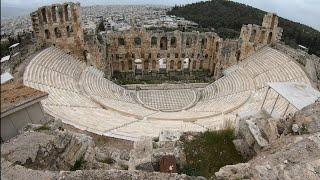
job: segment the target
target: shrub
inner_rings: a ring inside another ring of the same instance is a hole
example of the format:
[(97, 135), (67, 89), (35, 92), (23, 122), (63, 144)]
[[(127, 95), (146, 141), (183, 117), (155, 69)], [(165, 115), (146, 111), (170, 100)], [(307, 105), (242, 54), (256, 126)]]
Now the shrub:
[(210, 177), (222, 167), (226, 165), (230, 165), (239, 163), (244, 161), (243, 157), (237, 152), (232, 142), (233, 138), (234, 140), (233, 130), (230, 129), (226, 130), (210, 132), (206, 132), (197, 137), (193, 140), (184, 142), (184, 149), (186, 156), (187, 163), (181, 171), (188, 175), (197, 176), (201, 176)]
[(45, 131), (46, 130), (50, 130), (50, 128), (45, 124), (35, 129), (36, 132)]
[(111, 164), (115, 163), (115, 160), (110, 157), (105, 158), (102, 162), (101, 160), (102, 163)]
[(70, 171), (74, 171), (82, 169), (84, 166), (84, 165), (86, 162), (83, 158), (82, 156), (80, 159), (76, 160), (75, 165), (74, 163), (73, 167), (70, 168)]

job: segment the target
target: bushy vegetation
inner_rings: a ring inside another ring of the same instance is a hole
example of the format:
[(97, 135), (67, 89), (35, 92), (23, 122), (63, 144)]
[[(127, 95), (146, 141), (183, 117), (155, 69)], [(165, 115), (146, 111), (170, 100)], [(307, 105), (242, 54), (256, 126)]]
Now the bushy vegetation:
[[(195, 3), (183, 6), (176, 6), (167, 14), (182, 17), (188, 20), (194, 21), (204, 28), (215, 28), (216, 32), (223, 38), (234, 38), (239, 36), (241, 28), (243, 24), (256, 24), (261, 25), (264, 16), (266, 12), (253, 7), (231, 1), (219, 0), (210, 1)], [(320, 56), (320, 32), (308, 26), (288, 20), (283, 18), (279, 18), (279, 26), (284, 29), (282, 40), (287, 44), (295, 48), (299, 44), (303, 45), (309, 48), (309, 52)]]
[(79, 160), (76, 160), (75, 165), (74, 163), (73, 167), (70, 168), (70, 172), (71, 171), (81, 170), (84, 166), (84, 165), (86, 162), (82, 156)]
[(115, 160), (110, 157), (108, 157), (106, 158), (100, 162), (104, 163), (109, 164), (114, 164), (115, 162)]
[(197, 137), (191, 141), (185, 140), (184, 145), (184, 150), (186, 155), (187, 165), (183, 166), (182, 172), (188, 175), (197, 176), (201, 176), (210, 177), (222, 167), (226, 165), (230, 165), (240, 163), (245, 161), (240, 154), (236, 150), (232, 142), (233, 138), (234, 140), (233, 130), (229, 129), (227, 130), (211, 132), (206, 132)]
[(50, 127), (46, 124), (43, 125), (35, 129), (36, 132), (47, 131), (45, 130), (50, 130)]

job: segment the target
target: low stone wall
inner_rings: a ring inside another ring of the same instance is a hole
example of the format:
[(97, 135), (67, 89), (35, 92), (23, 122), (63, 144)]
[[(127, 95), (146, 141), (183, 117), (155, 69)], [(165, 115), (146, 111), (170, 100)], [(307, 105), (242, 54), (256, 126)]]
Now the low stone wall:
[(145, 90), (162, 90), (177, 89), (181, 89), (200, 88), (200, 89), (205, 87), (209, 84), (207, 83), (199, 83), (181, 84), (169, 84), (163, 83), (165, 84), (138, 84), (124, 85), (122, 86), (129, 90), (138, 90), (136, 89)]

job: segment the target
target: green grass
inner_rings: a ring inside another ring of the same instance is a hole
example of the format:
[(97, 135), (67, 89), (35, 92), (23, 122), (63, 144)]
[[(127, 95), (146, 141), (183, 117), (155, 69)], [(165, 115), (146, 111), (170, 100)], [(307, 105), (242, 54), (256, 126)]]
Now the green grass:
[(46, 130), (50, 130), (50, 128), (45, 124), (35, 129), (36, 132), (45, 131)]
[(184, 142), (184, 149), (186, 156), (187, 164), (183, 167), (182, 172), (188, 175), (197, 176), (203, 176), (208, 178), (214, 175), (215, 172), (219, 171), (220, 168), (226, 165), (230, 165), (239, 163), (244, 162), (244, 158), (237, 152), (232, 142), (233, 138), (234, 140), (233, 130), (222, 130), (224, 131), (212, 132), (206, 132), (197, 137), (193, 140)]

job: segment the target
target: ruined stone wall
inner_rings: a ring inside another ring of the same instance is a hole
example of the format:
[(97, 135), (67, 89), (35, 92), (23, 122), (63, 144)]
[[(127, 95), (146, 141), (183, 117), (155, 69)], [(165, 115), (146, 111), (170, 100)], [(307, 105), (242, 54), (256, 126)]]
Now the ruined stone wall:
[[(127, 31), (117, 32), (85, 32), (81, 25), (80, 3), (65, 3), (42, 7), (31, 14), (34, 34), (40, 45), (55, 45), (89, 64), (105, 72), (105, 77), (110, 78), (114, 72), (135, 72), (138, 70), (146, 74), (152, 72), (185, 72), (202, 71), (207, 72), (216, 79), (221, 78), (223, 69), (227, 68), (246, 58), (259, 49), (264, 46), (276, 43), (280, 41), (282, 34), (282, 29), (278, 27), (278, 18), (274, 13), (269, 13), (264, 17), (262, 26), (249, 24), (242, 26), (240, 38), (235, 40), (224, 40), (213, 32), (205, 32), (201, 33), (197, 31), (189, 32), (173, 31), (169, 32), (163, 31), (147, 31), (144, 29), (131, 29)], [(161, 61), (166, 63), (160, 67)]]
[(241, 60), (246, 58), (259, 49), (264, 46), (267, 45), (279, 42), (281, 38), (282, 34), (282, 28), (278, 27), (278, 18), (276, 14), (272, 13), (269, 13), (265, 15), (261, 26), (253, 24), (243, 25), (240, 36), (241, 46), (241, 53), (240, 58)]
[(208, 70), (213, 74), (216, 65), (218, 61), (222, 39), (215, 33), (211, 32), (202, 33), (196, 32), (187, 32), (175, 31), (171, 32), (157, 31), (151, 31), (132, 29), (133, 30), (122, 32), (112, 32), (106, 35), (107, 49), (107, 59), (112, 63), (112, 71), (128, 72), (135, 70), (135, 60), (140, 59), (141, 63), (142, 71), (160, 71), (159, 60), (164, 58), (166, 62), (166, 71), (182, 71), (184, 68), (184, 59), (189, 58), (188, 68), (190, 71), (203, 70)]
[(34, 34), (40, 44), (55, 45), (62, 49), (63, 49), (82, 60), (85, 60), (84, 53), (84, 42), (83, 31), (81, 25), (80, 3), (74, 3), (68, 2), (70, 3), (58, 4), (54, 4), (50, 6), (45, 6), (41, 7), (35, 12), (31, 13), (31, 17), (33, 28)]

